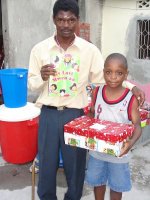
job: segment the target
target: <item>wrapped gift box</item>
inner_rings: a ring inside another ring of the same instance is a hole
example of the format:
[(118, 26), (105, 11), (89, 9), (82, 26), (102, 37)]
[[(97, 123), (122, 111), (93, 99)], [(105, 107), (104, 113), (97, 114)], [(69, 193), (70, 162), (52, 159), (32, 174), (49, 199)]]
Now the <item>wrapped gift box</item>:
[(144, 109), (140, 109), (140, 114), (141, 122), (141, 126), (142, 128), (149, 124), (149, 120), (147, 119), (149, 119), (150, 111)]
[[(150, 103), (145, 101), (141, 109), (141, 115), (144, 115), (142, 113), (144, 112), (147, 118), (147, 121), (145, 118), (145, 124), (143, 125), (150, 125)], [(142, 123), (143, 123), (143, 122), (142, 121)]]
[(131, 138), (134, 129), (133, 125), (118, 123), (102, 120), (91, 118), (87, 116), (82, 116), (68, 123), (64, 126), (64, 132), (65, 144), (66, 144), (83, 148), (91, 150), (93, 150), (110, 154), (117, 156), (121, 155), (120, 154), (120, 152), (123, 142), (126, 141), (130, 136)]

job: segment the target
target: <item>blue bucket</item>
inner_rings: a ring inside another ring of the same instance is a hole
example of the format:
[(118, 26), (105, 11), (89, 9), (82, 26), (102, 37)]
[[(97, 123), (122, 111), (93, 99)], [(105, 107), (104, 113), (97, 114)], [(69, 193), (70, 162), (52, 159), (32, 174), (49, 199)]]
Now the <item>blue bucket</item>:
[(23, 68), (10, 68), (8, 69), (4, 69), (0, 70), (0, 78), (2, 90), (2, 92), (4, 103), (5, 106), (11, 108), (16, 108), (24, 106), (27, 104), (27, 78), (28, 70)]

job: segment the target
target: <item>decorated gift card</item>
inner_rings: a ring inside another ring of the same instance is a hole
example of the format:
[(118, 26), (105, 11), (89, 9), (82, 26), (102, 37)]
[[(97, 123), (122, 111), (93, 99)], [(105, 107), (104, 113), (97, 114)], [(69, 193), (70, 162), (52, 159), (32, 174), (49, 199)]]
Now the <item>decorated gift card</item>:
[(51, 63), (53, 68), (56, 69), (57, 74), (55, 75), (57, 76), (50, 76), (49, 83), (49, 91), (48, 91), (50, 96), (66, 96), (64, 97), (71, 96), (76, 96), (78, 91), (77, 90), (78, 86), (79, 72), (79, 67), (80, 63), (79, 56), (76, 55), (76, 56), (69, 54), (52, 54), (50, 57), (50, 63)]

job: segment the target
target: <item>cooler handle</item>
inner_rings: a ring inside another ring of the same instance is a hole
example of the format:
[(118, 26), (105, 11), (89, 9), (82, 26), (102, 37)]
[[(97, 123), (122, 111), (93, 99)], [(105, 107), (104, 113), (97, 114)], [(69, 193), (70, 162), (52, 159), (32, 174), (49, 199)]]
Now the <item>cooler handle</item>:
[(23, 78), (26, 73), (18, 73), (17, 76), (19, 78)]

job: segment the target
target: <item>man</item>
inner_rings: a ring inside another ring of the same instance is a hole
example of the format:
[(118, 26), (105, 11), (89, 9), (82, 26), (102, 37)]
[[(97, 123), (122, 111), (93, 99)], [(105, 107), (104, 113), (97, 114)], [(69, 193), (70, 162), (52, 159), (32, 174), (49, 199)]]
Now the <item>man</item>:
[[(101, 53), (96, 46), (78, 37), (74, 34), (79, 22), (79, 8), (77, 2), (74, 0), (57, 0), (54, 5), (53, 10), (53, 20), (56, 27), (56, 33), (51, 37), (41, 42), (34, 47), (31, 52), (29, 68), (29, 88), (32, 90), (38, 90), (40, 94), (36, 102), (37, 106), (41, 106), (41, 113), (39, 123), (39, 139), (38, 147), (40, 160), (39, 169), (38, 195), (41, 200), (57, 200), (56, 191), (56, 175), (59, 164), (59, 149), (61, 148), (64, 167), (68, 188), (63, 200), (77, 200), (81, 199), (85, 173), (86, 151), (85, 149), (77, 148), (65, 145), (64, 140), (64, 133), (63, 128), (66, 123), (84, 114), (83, 108), (87, 106), (88, 102), (86, 90), (86, 86), (90, 83), (98, 84), (104, 82), (103, 75), (103, 61)], [(143, 93), (134, 86), (137, 95), (141, 95), (141, 99), (143, 97)], [(56, 85), (54, 93), (51, 89), (53, 84)], [(72, 91), (72, 84), (76, 86)]]

